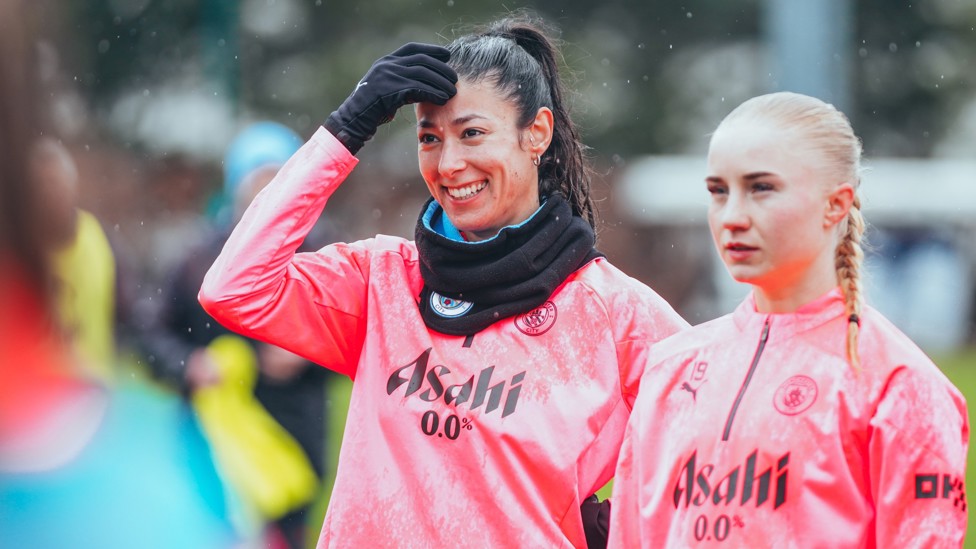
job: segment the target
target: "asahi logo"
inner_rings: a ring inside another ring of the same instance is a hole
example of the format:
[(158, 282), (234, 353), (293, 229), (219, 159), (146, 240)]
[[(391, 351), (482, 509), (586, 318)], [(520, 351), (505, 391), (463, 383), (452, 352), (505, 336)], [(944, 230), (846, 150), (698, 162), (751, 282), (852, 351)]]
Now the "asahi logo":
[(724, 473), (717, 471), (715, 465), (709, 463), (699, 464), (696, 450), (688, 459), (680, 472), (673, 491), (673, 500), (675, 507), (703, 506), (709, 503), (716, 505), (728, 505), (735, 502), (743, 506), (754, 500), (754, 507), (762, 506), (772, 495), (773, 499), (773, 509), (777, 509), (786, 502), (789, 458), (789, 452), (781, 456), (772, 464), (758, 473), (758, 450), (754, 450), (746, 459), (744, 466), (738, 465)]
[(447, 385), (443, 376), (448, 376), (452, 371), (445, 366), (439, 364), (429, 365), (432, 348), (428, 348), (414, 361), (393, 371), (388, 379), (387, 392), (389, 396), (406, 384), (404, 398), (416, 394), (423, 400), (433, 402), (442, 398), (446, 404), (460, 407), (465, 403), (472, 410), (485, 406), (484, 413), (490, 413), (499, 408), (504, 400), (501, 417), (505, 417), (513, 413), (517, 406), (522, 382), (525, 376), (525, 370), (512, 376), (506, 391), (506, 381), (503, 380), (492, 385), (492, 377), (495, 367), (491, 366), (482, 369), (477, 376), (473, 375), (462, 383)]

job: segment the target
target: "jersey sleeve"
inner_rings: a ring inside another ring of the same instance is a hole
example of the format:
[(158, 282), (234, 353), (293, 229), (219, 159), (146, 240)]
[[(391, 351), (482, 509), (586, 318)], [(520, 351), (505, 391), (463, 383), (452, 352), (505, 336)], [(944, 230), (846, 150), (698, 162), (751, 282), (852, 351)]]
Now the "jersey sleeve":
[(364, 245), (334, 244), (315, 252), (296, 254), (297, 250), (313, 227), (331, 195), (358, 162), (326, 129), (320, 129), (293, 155), (268, 186), (258, 194), (230, 236), (218, 258), (206, 274), (198, 297), (205, 310), (224, 326), (243, 335), (277, 345), (338, 372), (353, 376), (365, 330), (364, 308), (368, 273), (368, 248)]
[(642, 484), (640, 473), (640, 449), (643, 443), (642, 438), (643, 429), (642, 420), (643, 416), (639, 409), (645, 404), (638, 398), (634, 411), (630, 415), (616, 466), (610, 509), (610, 521), (607, 547), (614, 548), (647, 547), (649, 542), (641, 539), (641, 525), (644, 519), (640, 507), (641, 490), (646, 489)]
[(632, 408), (639, 388), (639, 381), (649, 360), (649, 351), (654, 344), (690, 326), (665, 300), (649, 288), (643, 287), (642, 291), (629, 294), (629, 302), (619, 303), (615, 306), (614, 333), (623, 396), (628, 408)]
[(961, 394), (942, 375), (901, 367), (892, 374), (871, 423), (870, 454), (870, 479), (876, 507), (876, 547), (961, 547), (967, 524), (967, 503), (964, 484), (969, 428), (965, 401)]

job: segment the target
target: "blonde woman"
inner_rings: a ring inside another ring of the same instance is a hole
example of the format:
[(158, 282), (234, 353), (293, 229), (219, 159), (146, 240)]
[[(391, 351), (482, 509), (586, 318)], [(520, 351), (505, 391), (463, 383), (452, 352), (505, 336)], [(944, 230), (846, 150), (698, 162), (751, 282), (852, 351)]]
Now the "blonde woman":
[(923, 352), (878, 312), (862, 303), (861, 240), (864, 227), (858, 194), (861, 146), (844, 114), (819, 100), (794, 93), (778, 93), (750, 99), (727, 116), (711, 138), (706, 183), (712, 198), (707, 218), (717, 250), (733, 279), (752, 285), (753, 292), (733, 313), (680, 333), (652, 349), (618, 463), (610, 529), (611, 547), (945, 547), (961, 545), (967, 521), (964, 476), (969, 424), (964, 398)]

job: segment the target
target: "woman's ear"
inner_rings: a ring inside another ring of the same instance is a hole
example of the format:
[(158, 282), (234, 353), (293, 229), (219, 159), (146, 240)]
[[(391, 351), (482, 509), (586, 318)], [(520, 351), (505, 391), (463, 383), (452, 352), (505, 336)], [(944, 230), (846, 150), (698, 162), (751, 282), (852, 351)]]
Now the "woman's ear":
[(824, 224), (825, 229), (835, 226), (846, 218), (853, 204), (856, 191), (851, 183), (843, 183), (832, 190), (828, 195), (825, 211)]
[(541, 107), (537, 112), (535, 118), (528, 129), (529, 141), (529, 151), (535, 155), (542, 156), (548, 148), (551, 142), (553, 134), (554, 116), (551, 110), (547, 107)]

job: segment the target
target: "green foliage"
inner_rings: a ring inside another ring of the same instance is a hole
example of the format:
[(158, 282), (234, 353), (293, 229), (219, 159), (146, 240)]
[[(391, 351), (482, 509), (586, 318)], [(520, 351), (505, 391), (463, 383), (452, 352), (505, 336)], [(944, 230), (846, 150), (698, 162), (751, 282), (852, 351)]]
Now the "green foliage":
[[(152, 88), (167, 80), (194, 74), (219, 81), (240, 112), (283, 120), (309, 132), (341, 101), (373, 60), (407, 41), (447, 42), (458, 25), (482, 23), (516, 9), (529, 8), (563, 29), (567, 67), (580, 76), (575, 81), (577, 113), (587, 142), (602, 156), (679, 152), (700, 147), (703, 131), (743, 96), (769, 90), (762, 63), (762, 21), (764, 2), (757, 0), (688, 0), (680, 4), (629, 0), (582, 1), (578, 0), (497, 1), (451, 0), (256, 0), (238, 3), (227, 0), (146, 0), (124, 3), (113, 0), (68, 3), (62, 36), (67, 64), (90, 105), (106, 108), (128, 87)], [(855, 99), (851, 115), (871, 154), (929, 155), (976, 88), (976, 72), (968, 69), (976, 53), (975, 10), (960, 2), (904, 3), (872, 0), (850, 4), (856, 13), (851, 70)], [(124, 5), (136, 5), (120, 14)]]

